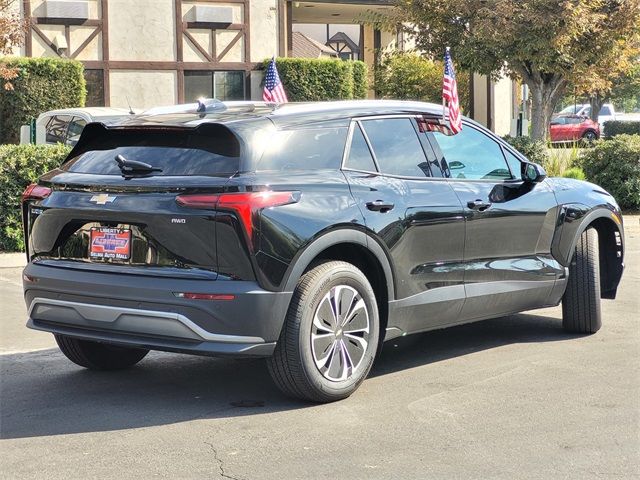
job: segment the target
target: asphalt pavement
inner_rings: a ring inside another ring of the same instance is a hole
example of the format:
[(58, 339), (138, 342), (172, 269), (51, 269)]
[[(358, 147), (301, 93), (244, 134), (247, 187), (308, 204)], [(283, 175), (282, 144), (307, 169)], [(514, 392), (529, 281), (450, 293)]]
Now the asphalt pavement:
[(369, 378), (351, 398), (324, 406), (288, 400), (273, 386), (263, 361), (215, 359), (153, 352), (134, 369), (121, 372), (90, 372), (73, 365), (57, 350), (52, 335), (25, 329), (26, 312), (21, 292), (21, 255), (0, 255), (0, 471), (6, 479), (149, 479), (153, 478), (228, 479), (627, 479), (640, 477), (640, 216), (626, 218), (626, 270), (616, 301), (603, 300), (604, 327), (593, 336), (566, 335), (561, 329), (561, 308), (551, 308), (413, 336), (387, 343)]

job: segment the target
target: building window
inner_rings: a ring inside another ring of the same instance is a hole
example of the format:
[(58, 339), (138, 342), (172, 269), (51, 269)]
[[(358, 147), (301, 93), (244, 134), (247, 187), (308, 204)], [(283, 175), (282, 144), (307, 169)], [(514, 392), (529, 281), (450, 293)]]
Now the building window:
[(245, 100), (245, 75), (244, 71), (185, 71), (185, 101), (188, 103), (192, 102), (199, 98), (214, 98), (225, 101), (238, 100)]
[(84, 69), (84, 75), (87, 89), (86, 106), (89, 107), (101, 107), (105, 106), (104, 89), (104, 79), (103, 70), (99, 69)]

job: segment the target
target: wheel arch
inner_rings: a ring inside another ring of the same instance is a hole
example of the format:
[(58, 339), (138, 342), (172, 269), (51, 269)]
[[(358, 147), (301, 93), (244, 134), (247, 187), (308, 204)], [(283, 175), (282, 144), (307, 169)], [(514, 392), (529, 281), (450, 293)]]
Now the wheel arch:
[(286, 291), (293, 291), (302, 275), (320, 261), (341, 260), (352, 264), (362, 271), (370, 282), (376, 296), (381, 326), (381, 338), (383, 337), (388, 321), (388, 303), (395, 298), (394, 277), (390, 262), (381, 246), (361, 230), (347, 229), (340, 229), (325, 234), (318, 238), (305, 248), (294, 262), (285, 284)]
[(589, 228), (594, 228), (598, 235), (601, 291), (601, 298), (615, 299), (617, 288), (621, 278), (624, 267), (624, 234), (621, 221), (617, 218), (617, 214), (606, 208), (597, 208), (586, 215), (575, 233), (567, 253), (567, 266), (572, 260), (576, 246), (582, 234)]

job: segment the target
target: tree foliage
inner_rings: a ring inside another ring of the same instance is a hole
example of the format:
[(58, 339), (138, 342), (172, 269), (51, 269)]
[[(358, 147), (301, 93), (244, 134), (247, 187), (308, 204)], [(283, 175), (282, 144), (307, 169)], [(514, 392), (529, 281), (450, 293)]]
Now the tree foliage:
[[(386, 98), (409, 100), (417, 100), (438, 103), (442, 102), (442, 82), (444, 70), (443, 63), (430, 60), (415, 53), (408, 53), (396, 52), (385, 55), (375, 71), (375, 87), (377, 95)], [(463, 71), (456, 71), (460, 103), (463, 113), (469, 111), (470, 107), (469, 74)]]
[[(25, 21), (20, 17), (19, 11), (15, 6), (15, 0), (0, 0), (0, 57), (9, 55), (13, 52), (14, 48), (21, 45), (24, 40), (24, 35), (27, 25)], [(0, 79), (3, 88), (8, 90), (12, 88), (11, 80), (15, 79), (18, 74), (17, 69), (9, 66), (0, 59)]]
[(586, 75), (601, 81), (603, 72), (622, 69), (637, 45), (640, 26), (640, 0), (396, 0), (397, 6), (392, 13), (373, 19), (388, 25), (403, 25), (406, 33), (415, 37), (417, 48), (436, 58), (442, 56), (445, 46), (450, 46), (454, 60), (465, 69), (496, 77), (503, 74), (520, 79), (530, 87), (532, 107), (532, 137), (543, 138), (547, 135), (550, 118), (556, 104), (563, 94), (569, 82)]

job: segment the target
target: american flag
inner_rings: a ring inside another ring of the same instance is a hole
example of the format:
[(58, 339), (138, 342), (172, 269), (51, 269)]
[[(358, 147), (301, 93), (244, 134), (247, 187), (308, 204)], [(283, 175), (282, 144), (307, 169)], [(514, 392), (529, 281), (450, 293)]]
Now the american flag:
[(275, 57), (273, 57), (270, 63), (265, 76), (263, 95), (263, 101), (271, 103), (287, 103), (288, 100), (278, 73), (276, 65)]
[(447, 46), (444, 59), (443, 100), (448, 103), (450, 126), (452, 133), (456, 134), (462, 130), (462, 125), (457, 87), (457, 83), (454, 68), (450, 53), (449, 48)]

